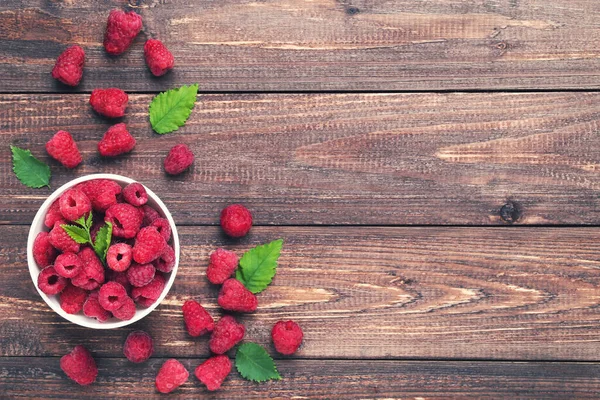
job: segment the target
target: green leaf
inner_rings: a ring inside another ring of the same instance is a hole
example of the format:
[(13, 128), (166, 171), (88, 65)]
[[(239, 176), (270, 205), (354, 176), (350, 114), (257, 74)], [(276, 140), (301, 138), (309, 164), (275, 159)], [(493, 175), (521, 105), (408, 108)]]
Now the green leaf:
[(85, 227), (89, 230), (91, 228), (92, 224), (92, 213), (91, 211), (88, 215), (87, 219), (85, 221)]
[(90, 242), (89, 237), (89, 233), (84, 228), (77, 226), (73, 225), (69, 225), (63, 224), (61, 226), (74, 241), (80, 244), (85, 244)]
[(11, 147), (13, 162), (13, 171), (21, 183), (31, 188), (40, 188), (45, 186), (49, 187), (49, 183), (51, 175), (50, 167), (33, 156), (30, 151), (14, 146), (9, 146)]
[(153, 99), (149, 107), (149, 116), (152, 127), (156, 133), (161, 134), (172, 132), (184, 125), (188, 118), (195, 103), (198, 90), (198, 84), (194, 84), (189, 86), (184, 86), (166, 91), (159, 94)]
[(110, 245), (112, 236), (112, 230), (113, 226), (110, 222), (106, 222), (98, 231), (96, 235), (96, 239), (93, 245), (94, 250), (103, 263), (105, 263), (107, 251)]
[(267, 244), (258, 246), (246, 252), (240, 260), (240, 267), (236, 272), (236, 278), (240, 281), (253, 293), (258, 293), (264, 290), (271, 282), (276, 272), (277, 263), (283, 244), (283, 239), (279, 239)]
[(263, 347), (257, 344), (249, 342), (241, 345), (238, 349), (236, 355), (235, 364), (236, 368), (242, 377), (248, 380), (257, 382), (261, 382), (273, 379), (277, 380), (281, 379), (273, 360)]

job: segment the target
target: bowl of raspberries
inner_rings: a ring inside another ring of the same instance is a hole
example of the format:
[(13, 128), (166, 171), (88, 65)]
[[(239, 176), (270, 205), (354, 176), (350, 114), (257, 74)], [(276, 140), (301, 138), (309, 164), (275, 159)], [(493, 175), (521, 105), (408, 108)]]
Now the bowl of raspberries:
[(144, 318), (164, 299), (173, 283), (178, 269), (180, 248), (176, 226), (169, 211), (157, 195), (141, 184), (129, 178), (112, 174), (96, 174), (78, 178), (65, 184), (49, 196), (35, 215), (28, 237), (27, 254), (29, 271), (34, 284), (43, 300), (58, 314), (69, 321), (81, 326), (98, 329), (110, 329), (125, 326)]

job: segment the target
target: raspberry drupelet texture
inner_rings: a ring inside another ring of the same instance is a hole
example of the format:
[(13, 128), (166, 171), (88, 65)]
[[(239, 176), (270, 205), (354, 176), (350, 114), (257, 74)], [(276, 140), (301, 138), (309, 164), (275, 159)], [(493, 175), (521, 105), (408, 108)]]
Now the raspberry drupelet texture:
[(99, 114), (109, 118), (116, 118), (123, 117), (128, 104), (128, 95), (123, 90), (116, 88), (108, 88), (106, 89), (94, 89), (91, 94), (89, 102), (93, 109)]
[(80, 245), (71, 238), (68, 234), (61, 226), (65, 221), (57, 221), (52, 229), (49, 233), (48, 237), (50, 244), (58, 250), (62, 252), (71, 252), (75, 253), (79, 252)]
[(167, 242), (170, 240), (171, 234), (171, 228), (169, 223), (167, 219), (163, 218), (157, 218), (149, 225), (155, 228)]
[(220, 218), (220, 224), (224, 232), (229, 236), (233, 238), (239, 238), (245, 236), (251, 229), (253, 221), (252, 215), (248, 209), (242, 205), (238, 204), (233, 204), (222, 210)]
[(60, 366), (63, 371), (69, 378), (81, 385), (88, 385), (94, 382), (98, 373), (97, 367), (95, 361), (89, 351), (85, 347), (78, 345), (68, 354), (63, 356), (60, 361)]
[(121, 186), (117, 183), (111, 180), (105, 179), (94, 179), (75, 186), (85, 193), (90, 200), (94, 211), (100, 212), (104, 212), (111, 206), (117, 203), (117, 197), (122, 191)]
[(166, 245), (166, 242), (159, 232), (153, 227), (145, 227), (138, 232), (133, 249), (133, 257), (134, 261), (140, 264), (145, 264), (150, 263), (160, 257)]
[(258, 302), (256, 296), (245, 287), (241, 282), (234, 278), (230, 278), (223, 283), (218, 298), (218, 303), (223, 309), (231, 311), (242, 312), (254, 312), (257, 308)]
[(71, 169), (76, 167), (82, 162), (82, 158), (76, 143), (70, 133), (66, 131), (60, 130), (46, 143), (45, 147), (48, 154), (67, 168)]
[(74, 188), (68, 190), (61, 195), (59, 199), (60, 212), (68, 221), (74, 221), (87, 214), (92, 210), (91, 202), (87, 196), (79, 189)]
[(143, 217), (137, 208), (127, 203), (118, 203), (113, 205), (107, 210), (104, 218), (105, 222), (110, 222), (113, 226), (113, 236), (128, 239), (136, 237), (140, 229), (142, 223)]
[(130, 297), (131, 297), (131, 286), (128, 279), (127, 278), (126, 272), (118, 272), (110, 270), (108, 271), (107, 272), (107, 281), (114, 281), (122, 285), (125, 289)]
[(57, 60), (52, 71), (52, 77), (69, 86), (77, 86), (80, 82), (82, 77), (85, 58), (85, 54), (84, 49), (77, 45), (73, 45), (65, 50), (57, 59)]
[(56, 259), (54, 263), (54, 267), (57, 273), (61, 276), (65, 278), (72, 278), (78, 275), (81, 271), (83, 267), (83, 264), (79, 257), (74, 253), (61, 253)]
[(183, 172), (191, 166), (194, 161), (194, 155), (186, 144), (178, 144), (172, 148), (167, 156), (164, 161), (164, 168), (167, 173), (171, 175), (177, 175)]
[(155, 260), (153, 262), (154, 267), (159, 271), (166, 273), (168, 273), (172, 271), (174, 267), (176, 259), (174, 251), (172, 247), (167, 245), (164, 249), (160, 256)]
[(135, 287), (142, 287), (148, 284), (153, 280), (155, 273), (155, 267), (151, 264), (141, 264), (133, 263), (127, 271), (126, 273), (130, 284)]
[(129, 361), (136, 363), (140, 363), (149, 359), (152, 355), (154, 350), (152, 337), (147, 333), (143, 331), (134, 331), (129, 334), (124, 344), (123, 351), (124, 354)]
[(48, 228), (53, 228), (54, 224), (57, 222), (64, 220), (64, 218), (60, 212), (60, 206), (58, 198), (52, 203), (47, 212), (44, 219), (44, 225)]
[(156, 274), (154, 278), (148, 285), (141, 287), (134, 287), (132, 290), (132, 296), (136, 303), (144, 307), (148, 307), (154, 303), (159, 298), (163, 291), (165, 286), (165, 279), (161, 274)]
[(139, 209), (143, 211), (143, 222), (142, 226), (150, 226), (156, 219), (161, 218), (160, 214), (155, 209), (150, 206), (146, 204)]
[(38, 284), (38, 288), (43, 292), (48, 295), (56, 295), (64, 290), (68, 283), (67, 279), (63, 277), (58, 274), (53, 266), (49, 266), (40, 271), (37, 282)]
[(98, 144), (98, 150), (101, 155), (105, 157), (114, 157), (131, 151), (135, 147), (136, 141), (134, 137), (128, 131), (124, 122), (111, 126), (104, 135), (102, 139)]
[(107, 252), (106, 261), (108, 267), (114, 271), (120, 272), (125, 271), (130, 267), (132, 260), (132, 247), (125, 243), (117, 243), (110, 246)]
[(223, 354), (232, 348), (242, 340), (245, 334), (245, 327), (241, 324), (237, 323), (235, 319), (232, 316), (226, 315), (219, 320), (215, 326), (209, 342), (210, 350), (216, 354)]
[(214, 284), (221, 284), (231, 277), (235, 270), (237, 269), (239, 261), (238, 256), (233, 252), (220, 248), (219, 248), (210, 255), (210, 262), (207, 271), (207, 277), (210, 282)]
[(144, 46), (144, 54), (146, 63), (153, 75), (158, 76), (162, 76), (174, 67), (174, 58), (172, 54), (160, 40), (152, 39), (148, 39)]
[(109, 281), (100, 287), (98, 301), (103, 308), (108, 311), (114, 311), (120, 308), (124, 305), (127, 298), (129, 298), (125, 289), (122, 285), (118, 283), (113, 281)]
[(69, 314), (75, 314), (82, 310), (84, 304), (87, 297), (86, 291), (83, 289), (72, 285), (72, 284), (68, 284), (60, 294), (59, 302), (62, 309)]
[(175, 390), (184, 383), (186, 382), (189, 376), (189, 372), (186, 370), (185, 366), (175, 359), (169, 359), (161, 367), (156, 377), (155, 384), (158, 391), (162, 393), (169, 393)]
[(83, 267), (80, 273), (71, 279), (71, 283), (76, 286), (86, 290), (93, 290), (99, 287), (105, 281), (104, 268), (102, 263), (93, 250), (89, 247), (85, 247), (77, 254), (82, 263)]
[(94, 291), (90, 292), (83, 306), (83, 314), (89, 317), (97, 319), (100, 322), (106, 322), (111, 316), (111, 312), (107, 311), (100, 305), (99, 300), (99, 290)]
[(290, 320), (288, 321), (280, 321), (276, 323), (272, 329), (271, 336), (275, 347), (278, 352), (284, 355), (290, 355), (296, 352), (303, 340), (303, 334), (302, 330), (298, 324)]
[(125, 201), (130, 204), (137, 207), (141, 206), (147, 203), (148, 197), (145, 187), (139, 183), (135, 182), (127, 185), (123, 190), (123, 196)]
[(110, 12), (108, 19), (103, 43), (105, 48), (106, 52), (112, 55), (117, 55), (121, 54), (127, 50), (142, 28), (142, 20), (141, 16), (132, 11), (126, 13), (125, 11), (115, 9)]
[(112, 312), (115, 318), (122, 320), (130, 320), (135, 316), (136, 308), (134, 301), (131, 298), (127, 297), (124, 301), (122, 306), (116, 310)]
[(38, 266), (38, 267), (43, 268), (52, 264), (57, 256), (58, 253), (56, 249), (50, 244), (48, 232), (39, 232), (34, 241), (33, 248), (33, 255), (34, 259)]
[(195, 370), (195, 376), (206, 386), (209, 391), (215, 391), (219, 389), (225, 379), (231, 371), (232, 363), (226, 355), (217, 355), (219, 356), (214, 356), (208, 359), (203, 363), (198, 366)]
[(201, 336), (214, 330), (214, 321), (211, 315), (197, 302), (193, 300), (187, 300), (184, 304), (182, 308), (185, 325), (189, 335), (193, 337)]

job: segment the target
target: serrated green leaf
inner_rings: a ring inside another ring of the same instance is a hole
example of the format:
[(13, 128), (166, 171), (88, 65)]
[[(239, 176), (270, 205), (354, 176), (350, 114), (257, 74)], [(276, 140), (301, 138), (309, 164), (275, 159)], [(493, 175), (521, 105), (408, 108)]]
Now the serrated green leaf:
[(89, 238), (89, 234), (84, 228), (73, 225), (69, 225), (63, 224), (61, 226), (70, 237), (76, 242), (80, 244), (85, 244), (90, 242)]
[(29, 150), (22, 149), (15, 146), (10, 146), (12, 154), (13, 164), (13, 171), (21, 183), (31, 188), (40, 188), (45, 186), (49, 187), (49, 183), (51, 175), (50, 167), (46, 164), (34, 157)]
[(96, 235), (96, 239), (93, 245), (94, 250), (103, 263), (107, 262), (106, 261), (106, 256), (108, 248), (109, 248), (112, 236), (112, 230), (113, 226), (110, 222), (106, 222), (98, 231)]
[(240, 281), (253, 293), (258, 293), (264, 290), (271, 282), (276, 272), (277, 263), (283, 244), (283, 239), (279, 239), (267, 244), (258, 246), (246, 252), (240, 260), (240, 267), (236, 272), (236, 278)]
[(256, 343), (249, 342), (241, 345), (237, 350), (235, 362), (236, 368), (242, 377), (250, 381), (261, 382), (274, 379), (275, 380), (282, 379), (273, 360), (264, 348)]
[(91, 211), (88, 215), (87, 219), (85, 221), (85, 225), (86, 229), (90, 229), (92, 225), (92, 213)]
[(159, 94), (153, 99), (149, 107), (149, 116), (152, 127), (156, 133), (161, 134), (172, 132), (184, 125), (188, 118), (195, 103), (198, 90), (198, 84), (188, 85), (166, 91)]

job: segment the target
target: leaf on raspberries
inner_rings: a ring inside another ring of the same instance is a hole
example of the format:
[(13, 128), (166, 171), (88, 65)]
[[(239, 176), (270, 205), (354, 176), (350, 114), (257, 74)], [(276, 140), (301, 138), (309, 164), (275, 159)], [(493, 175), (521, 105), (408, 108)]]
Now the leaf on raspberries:
[(93, 245), (94, 250), (103, 263), (107, 262), (106, 261), (106, 255), (111, 242), (113, 225), (109, 221), (98, 230), (96, 235), (96, 239)]
[(22, 149), (15, 146), (11, 146), (13, 165), (13, 171), (21, 183), (30, 188), (40, 188), (45, 186), (50, 187), (49, 183), (51, 175), (50, 167), (46, 164), (34, 157), (29, 150)]
[(236, 355), (235, 364), (236, 368), (242, 377), (250, 381), (261, 382), (274, 379), (275, 380), (282, 379), (273, 360), (264, 348), (256, 343), (249, 342), (241, 345), (238, 349)]
[(276, 272), (277, 263), (283, 244), (283, 239), (279, 239), (267, 244), (258, 246), (246, 252), (240, 260), (240, 267), (236, 272), (236, 278), (241, 282), (253, 293), (258, 293), (264, 290), (271, 282)]
[(85, 229), (78, 226), (73, 225), (69, 225), (63, 224), (61, 226), (70, 237), (76, 242), (80, 244), (85, 244), (90, 242), (89, 237), (89, 233)]
[(93, 221), (92, 220), (92, 213), (91, 211), (88, 215), (87, 219), (85, 221), (85, 225), (84, 225), (87, 230), (91, 229)]
[(184, 125), (188, 118), (195, 103), (198, 90), (198, 84), (188, 85), (166, 91), (159, 94), (153, 99), (149, 107), (149, 116), (152, 127), (156, 133), (161, 134), (172, 132)]

